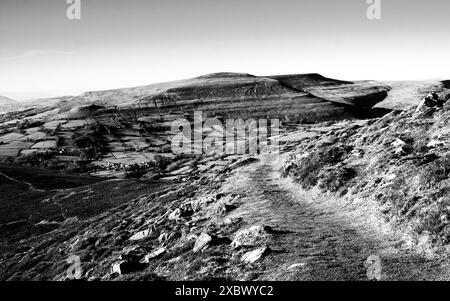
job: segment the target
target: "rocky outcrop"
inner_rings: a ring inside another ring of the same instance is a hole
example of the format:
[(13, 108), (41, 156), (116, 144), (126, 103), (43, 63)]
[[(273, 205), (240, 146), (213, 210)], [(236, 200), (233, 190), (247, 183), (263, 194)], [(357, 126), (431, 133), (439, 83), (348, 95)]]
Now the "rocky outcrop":
[(314, 86), (332, 86), (346, 84), (352, 84), (352, 82), (339, 80), (328, 78), (316, 73), (310, 74), (303, 74), (283, 75), (269, 76), (269, 78), (276, 79), (281, 83), (285, 85), (298, 91), (306, 91), (306, 87), (307, 88)]
[(206, 233), (202, 233), (197, 239), (194, 246), (193, 251), (195, 253), (204, 249), (213, 241), (213, 237)]
[(248, 228), (240, 230), (235, 234), (233, 240), (231, 244), (234, 248), (241, 247), (249, 247), (258, 245), (263, 244), (267, 241), (270, 235), (269, 233), (271, 228), (263, 225), (255, 225)]
[(447, 102), (450, 98), (450, 89), (448, 90), (447, 90), (439, 94), (439, 97), (440, 101), (445, 102)]
[(450, 80), (444, 80), (440, 82), (443, 84), (443, 85), (445, 89), (450, 89)]
[(317, 86), (308, 88), (307, 91), (316, 96), (330, 101), (353, 106), (360, 108), (371, 108), (386, 98), (391, 88), (389, 86), (378, 83), (370, 82), (358, 82), (351, 84), (347, 84), (332, 86)]
[(250, 251), (246, 253), (242, 256), (241, 261), (242, 261), (247, 264), (250, 264), (254, 263), (264, 256), (270, 252), (270, 248), (266, 247), (262, 247), (251, 251)]

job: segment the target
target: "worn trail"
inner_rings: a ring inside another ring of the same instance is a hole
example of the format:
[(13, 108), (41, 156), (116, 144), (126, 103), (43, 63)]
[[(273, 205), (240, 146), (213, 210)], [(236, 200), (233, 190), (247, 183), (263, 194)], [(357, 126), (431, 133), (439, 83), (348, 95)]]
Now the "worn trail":
[[(244, 196), (245, 202), (233, 215), (243, 218), (249, 224), (264, 224), (282, 232), (274, 235), (270, 246), (273, 251), (266, 261), (260, 279), (299, 280), (366, 280), (373, 278), (388, 280), (426, 280), (446, 278), (447, 273), (439, 260), (429, 260), (418, 254), (400, 248), (402, 241), (390, 233), (382, 233), (369, 222), (366, 216), (353, 212), (351, 208), (330, 205), (325, 196), (312, 202), (309, 195), (286, 179), (281, 179), (278, 172), (279, 160), (272, 156), (266, 156), (259, 162), (242, 170), (229, 180), (225, 187)], [(377, 270), (377, 265), (381, 266), (381, 271)]]

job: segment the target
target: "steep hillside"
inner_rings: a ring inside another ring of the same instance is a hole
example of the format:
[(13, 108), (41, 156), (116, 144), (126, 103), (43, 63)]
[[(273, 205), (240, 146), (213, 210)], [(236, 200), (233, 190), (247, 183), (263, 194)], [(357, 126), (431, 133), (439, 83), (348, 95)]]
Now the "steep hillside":
[[(419, 245), (423, 247), (448, 247), (450, 240), (450, 200), (447, 195), (450, 190), (450, 131), (448, 125), (450, 121), (450, 103), (446, 102), (443, 108), (428, 108), (419, 113), (414, 113), (414, 109), (403, 111), (394, 111), (379, 119), (375, 119), (339, 130), (329, 132), (318, 138), (310, 139), (302, 144), (286, 163), (283, 168), (283, 173), (287, 176), (291, 176), (305, 188), (319, 187), (323, 191), (339, 194), (355, 206), (366, 206), (373, 200), (378, 204), (377, 210), (391, 223), (410, 235), (412, 245)], [(440, 94), (444, 100), (448, 100), (449, 92)]]
[(267, 76), (270, 78), (275, 79), (287, 86), (291, 87), (300, 91), (306, 91), (303, 89), (313, 86), (325, 86), (347, 84), (352, 84), (352, 82), (347, 81), (343, 81), (335, 79), (328, 78), (316, 73), (311, 74), (301, 74), (283, 75)]
[(375, 82), (364, 81), (350, 84), (335, 85), (313, 86), (306, 88), (307, 91), (316, 96), (337, 103), (341, 103), (354, 106), (358, 108), (364, 108), (369, 109), (386, 98), (391, 88), (386, 85), (382, 85)]

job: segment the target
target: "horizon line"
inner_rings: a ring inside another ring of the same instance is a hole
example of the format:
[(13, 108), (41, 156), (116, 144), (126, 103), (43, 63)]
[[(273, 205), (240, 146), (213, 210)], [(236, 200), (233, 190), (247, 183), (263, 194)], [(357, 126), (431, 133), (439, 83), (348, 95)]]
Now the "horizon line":
[(174, 82), (198, 78), (204, 76), (216, 74), (236, 74), (253, 76), (258, 77), (269, 77), (295, 75), (319, 75), (326, 78), (343, 81), (348, 81), (352, 82), (365, 81), (390, 82), (410, 82), (433, 81), (438, 81), (442, 82), (448, 79), (438, 77), (434, 78), (414, 79), (342, 79), (334, 76), (329, 77), (320, 73), (315, 72), (297, 73), (274, 74), (270, 75), (259, 75), (243, 72), (221, 71), (219, 72), (206, 73), (192, 77), (187, 77), (164, 81), (158, 81), (147, 84), (139, 84), (114, 88), (83, 89), (74, 89), (72, 93), (68, 90), (61, 91), (55, 90), (34, 91), (23, 93), (24, 94), (40, 94), (43, 96), (38, 96), (27, 98), (20, 98), (8, 96), (12, 94), (18, 94), (21, 92), (16, 92), (8, 91), (4, 93), (0, 91), (0, 96), (5, 97), (17, 102), (38, 101), (48, 99), (53, 99), (65, 97), (78, 97), (86, 93), (90, 93), (111, 91), (136, 88)]

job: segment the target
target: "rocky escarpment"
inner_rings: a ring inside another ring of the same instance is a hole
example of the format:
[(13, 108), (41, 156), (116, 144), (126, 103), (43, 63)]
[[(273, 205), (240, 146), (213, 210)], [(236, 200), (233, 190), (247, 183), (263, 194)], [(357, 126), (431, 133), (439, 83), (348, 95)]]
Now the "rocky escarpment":
[(201, 110), (213, 115), (217, 114), (234, 118), (257, 118), (276, 117), (284, 120), (310, 122), (347, 118), (353, 118), (352, 110), (347, 110), (348, 106), (358, 109), (367, 110), (385, 98), (390, 87), (374, 82), (355, 83), (326, 78), (318, 74), (283, 75), (277, 76), (256, 76), (248, 74), (234, 73), (214, 73), (190, 79), (131, 88), (101, 91), (88, 92), (72, 98), (65, 98), (54, 106), (58, 108), (63, 112), (69, 111), (76, 106), (85, 106), (91, 104), (114, 108), (153, 111), (142, 114), (153, 113), (167, 115), (174, 111), (184, 112), (195, 110)]
[(336, 86), (332, 85), (318, 86), (314, 86), (306, 88), (307, 91), (316, 96), (333, 102), (340, 103), (366, 109), (370, 108), (382, 101), (387, 97), (391, 87), (380, 84), (369, 82), (356, 82), (358, 83), (344, 84)]
[(450, 80), (443, 80), (442, 83), (446, 89), (450, 89)]
[(299, 91), (305, 91), (305, 88), (316, 86), (331, 86), (345, 84), (352, 84), (352, 82), (328, 78), (316, 73), (310, 74), (301, 74), (283, 75), (267, 76), (270, 78), (275, 79), (287, 86), (295, 89)]
[(283, 94), (295, 92), (296, 91), (286, 86), (280, 85), (279, 81), (262, 78), (250, 77), (246, 80), (239, 80), (231, 82), (214, 82), (208, 83), (198, 86), (190, 86), (175, 88), (167, 90), (167, 93), (172, 94), (176, 94), (179, 99), (188, 100), (202, 99), (243, 98), (247, 98), (251, 97), (256, 98), (279, 96)]

